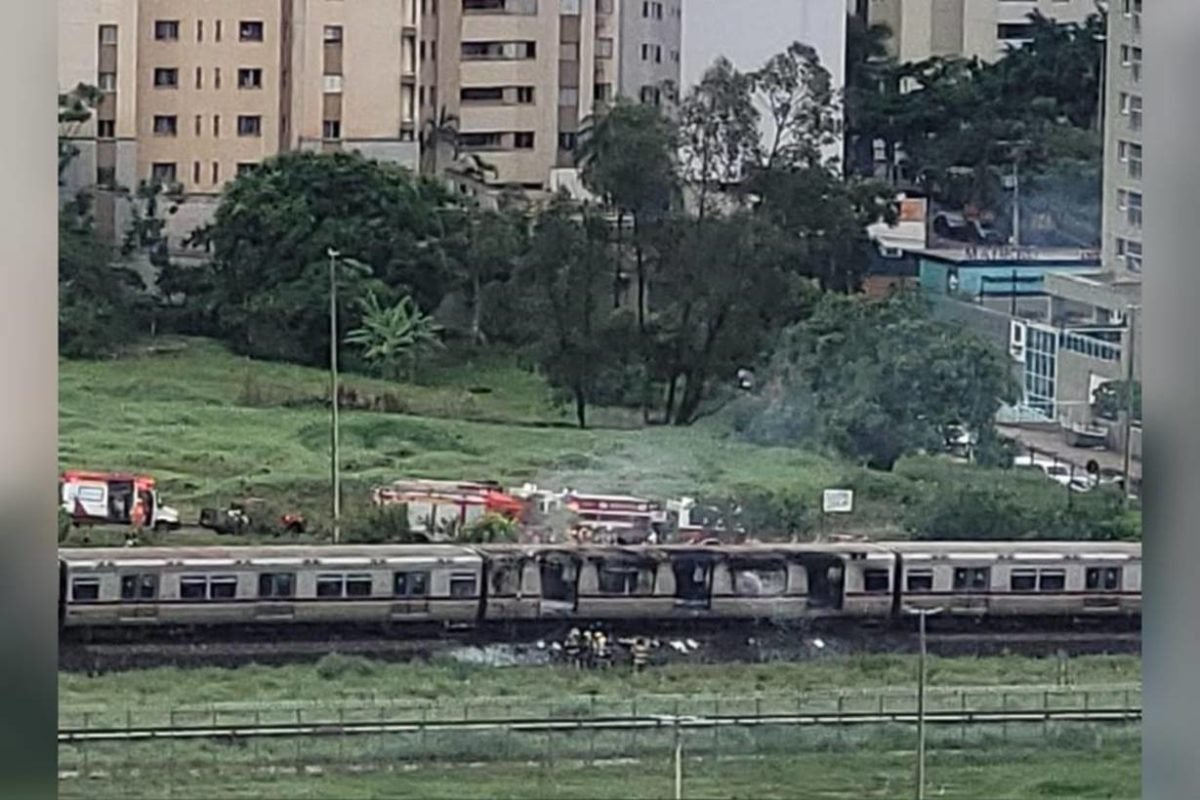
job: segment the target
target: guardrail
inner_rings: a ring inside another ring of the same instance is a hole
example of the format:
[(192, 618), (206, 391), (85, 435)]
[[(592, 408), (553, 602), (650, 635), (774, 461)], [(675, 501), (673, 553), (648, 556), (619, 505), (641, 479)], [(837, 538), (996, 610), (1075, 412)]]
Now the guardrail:
[[(82, 740), (88, 732), (222, 730), (335, 727), (346, 731), (358, 725), (444, 725), (485, 724), (504, 725), (561, 723), (566, 725), (589, 721), (640, 720), (661, 717), (727, 720), (812, 718), (849, 720), (869, 716), (900, 722), (917, 711), (917, 694), (911, 687), (860, 689), (742, 695), (653, 695), (631, 696), (579, 695), (563, 697), (493, 697), (449, 702), (377, 697), (331, 701), (281, 701), (261, 703), (217, 703), (173, 708), (90, 706), (61, 708), (59, 715), (60, 740)], [(1142, 688), (1140, 682), (1089, 686), (1027, 685), (956, 687), (929, 687), (926, 692), (927, 720), (938, 714), (969, 715), (1108, 711), (1125, 712), (1141, 708)]]

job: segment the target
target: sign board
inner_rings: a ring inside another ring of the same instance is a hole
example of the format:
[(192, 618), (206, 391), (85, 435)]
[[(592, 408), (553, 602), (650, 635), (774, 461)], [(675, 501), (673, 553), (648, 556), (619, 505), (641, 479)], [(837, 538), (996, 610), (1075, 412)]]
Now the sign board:
[(853, 490), (830, 489), (823, 492), (822, 505), (823, 513), (848, 513), (852, 511), (853, 505)]

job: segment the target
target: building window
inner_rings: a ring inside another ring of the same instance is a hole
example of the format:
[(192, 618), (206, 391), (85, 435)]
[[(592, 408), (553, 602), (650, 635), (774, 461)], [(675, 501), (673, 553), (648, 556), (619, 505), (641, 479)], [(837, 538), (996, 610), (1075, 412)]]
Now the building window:
[(255, 115), (239, 115), (237, 125), (238, 136), (251, 136), (255, 137), (260, 136), (262, 131), (261, 116)]
[(325, 140), (336, 140), (341, 138), (341, 133), (340, 120), (323, 120), (322, 135)]
[(517, 104), (534, 104), (534, 87), (530, 86), (523, 86), (517, 88), (516, 92)]
[(579, 100), (577, 87), (560, 87), (559, 94), (559, 107), (574, 107), (578, 106)]
[(660, 20), (663, 18), (663, 12), (664, 6), (662, 2), (658, 2), (654, 0), (650, 0), (643, 2), (642, 11), (642, 18)]
[(244, 20), (239, 22), (239, 41), (258, 42), (263, 41), (264, 27), (262, 21), (248, 21)]
[(1047, 419), (1055, 419), (1057, 355), (1058, 338), (1054, 332), (1031, 327), (1028, 331), (1024, 380), (1024, 394), (1026, 407)]
[(594, 87), (594, 100), (598, 102), (608, 102), (612, 96), (612, 84), (608, 83), (596, 83)]
[(238, 71), (238, 85), (239, 89), (262, 89), (262, 69), (258, 68), (240, 68)]
[(176, 20), (157, 20), (154, 24), (154, 31), (155, 39), (161, 41), (176, 41), (179, 37), (179, 22)]
[(203, 20), (197, 20), (196, 25), (196, 38), (197, 42), (203, 42)]
[(608, 59), (613, 57), (614, 49), (614, 43), (612, 37), (602, 37), (597, 39), (596, 46), (596, 57)]
[(502, 101), (504, 96), (504, 91), (502, 87), (467, 87), (460, 90), (460, 98), (462, 102), (488, 102), (497, 103)]
[(152, 164), (151, 173), (151, 178), (153, 182), (164, 184), (176, 183), (176, 164), (172, 162), (156, 162)]
[(111, 72), (103, 72), (98, 74), (98, 87), (101, 91), (108, 92), (116, 91), (116, 74)]
[(532, 41), (504, 42), (496, 42), (462, 42), (461, 51), (464, 60), (532, 60), (536, 58), (537, 52), (536, 42)]
[(1117, 202), (1118, 210), (1125, 212), (1127, 223), (1131, 226), (1140, 228), (1143, 222), (1142, 205), (1142, 193), (1134, 191), (1119, 189), (1117, 195)]
[(195, 88), (199, 90), (203, 87), (203, 67), (195, 67)]
[(214, 23), (214, 42), (221, 42), (222, 30), (222, 21), (218, 19)]
[(1126, 269), (1133, 272), (1141, 272), (1142, 268), (1143, 246), (1142, 242), (1118, 237), (1116, 240), (1116, 248), (1118, 256), (1124, 260)]
[(614, 0), (596, 0), (595, 6), (597, 14), (606, 15), (612, 14), (614, 10)]
[(560, 150), (570, 152), (574, 151), (577, 145), (577, 133), (573, 132), (563, 132), (559, 134), (559, 143), (558, 145)]
[(1133, 179), (1142, 179), (1142, 161), (1143, 157), (1142, 145), (1137, 143), (1122, 140), (1118, 142), (1118, 158), (1120, 162), (1126, 164), (1128, 176)]
[(97, 125), (97, 138), (108, 139), (115, 138), (115, 120), (98, 120)]
[(236, 176), (241, 177), (247, 175), (254, 170), (257, 164), (253, 162), (239, 162), (236, 166)]
[(324, 26), (323, 39), (324, 43), (341, 43), (343, 40), (343, 30), (342, 26), (331, 26)]
[(178, 88), (178, 69), (174, 68), (155, 68), (154, 73), (154, 86), (158, 88)]
[(153, 133), (157, 136), (177, 136), (177, 117), (174, 115), (155, 115), (153, 118)]
[(1029, 23), (1002, 23), (997, 26), (997, 38), (1002, 41), (1007, 42), (1018, 42), (1028, 40), (1032, 38), (1032, 25)]
[(567, 62), (575, 62), (579, 61), (579, 45), (576, 43), (562, 43), (560, 47), (560, 61)]
[(201, 164), (198, 160), (193, 163), (193, 174), (192, 178), (193, 184), (199, 184), (201, 180)]
[(213, 115), (213, 137), (220, 137), (220, 115)]
[(1139, 95), (1122, 92), (1119, 96), (1119, 112), (1129, 118), (1129, 128), (1134, 131), (1141, 130), (1142, 126), (1143, 98)]
[(214, 67), (214, 89), (221, 89), (221, 72), (219, 67)]
[(220, 183), (220, 167), (219, 162), (213, 161), (211, 164), (211, 181), (214, 185)]
[(640, 99), (643, 104), (659, 106), (661, 99), (661, 92), (659, 88), (655, 86), (643, 86), (640, 90)]
[(514, 149), (533, 149), (535, 141), (535, 134), (532, 132), (516, 132), (514, 135)]
[(116, 25), (99, 25), (99, 39), (101, 44), (108, 45), (116, 45), (118, 42), (118, 30)]
[(459, 142), (462, 149), (467, 150), (477, 150), (498, 149), (501, 145), (502, 138), (500, 133), (490, 132), (468, 132), (459, 134)]

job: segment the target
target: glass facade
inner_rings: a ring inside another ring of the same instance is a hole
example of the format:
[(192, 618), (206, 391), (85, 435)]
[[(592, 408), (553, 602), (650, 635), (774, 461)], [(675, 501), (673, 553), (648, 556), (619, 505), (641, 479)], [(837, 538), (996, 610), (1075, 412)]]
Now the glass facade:
[(1045, 329), (1031, 325), (1028, 330), (1024, 379), (1025, 406), (1047, 419), (1055, 419), (1055, 387), (1058, 337), (1054, 329)]

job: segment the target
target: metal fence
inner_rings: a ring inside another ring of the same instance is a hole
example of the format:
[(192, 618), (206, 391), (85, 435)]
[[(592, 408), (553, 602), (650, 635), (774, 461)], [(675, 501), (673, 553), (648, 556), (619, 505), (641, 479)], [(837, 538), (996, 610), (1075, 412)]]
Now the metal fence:
[[(911, 688), (735, 696), (669, 696), (534, 698), (513, 697), (434, 702), (371, 699), (363, 701), (220, 704), (182, 708), (63, 708), (59, 724), (59, 768), (62, 781), (82, 786), (100, 777), (116, 784), (175, 776), (185, 782), (201, 775), (257, 775), (320, 770), (375, 771), (422, 763), (594, 763), (611, 759), (668, 760), (679, 746), (692, 758), (718, 758), (873, 747), (911, 749), (917, 697)], [(991, 743), (1068, 746), (1090, 743), (1096, 731), (1129, 729), (1141, 716), (1140, 684), (1086, 687), (1047, 686), (930, 688), (926, 703), (930, 748), (986, 747)]]

